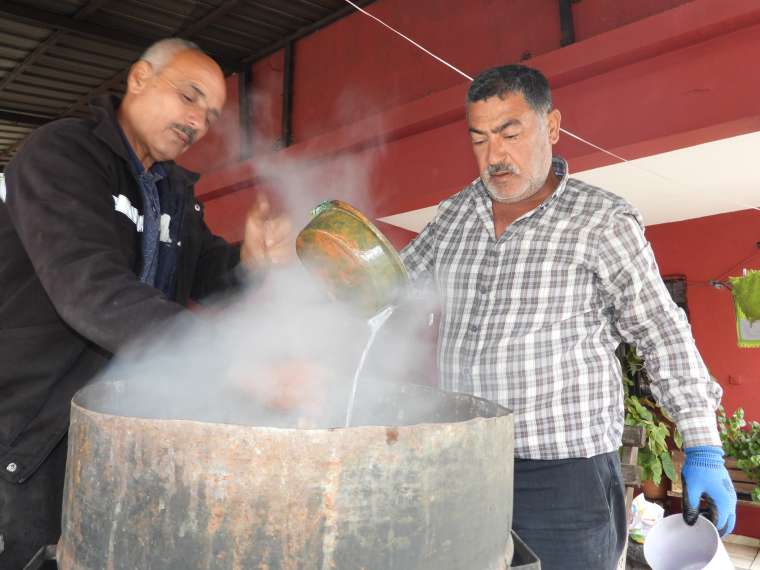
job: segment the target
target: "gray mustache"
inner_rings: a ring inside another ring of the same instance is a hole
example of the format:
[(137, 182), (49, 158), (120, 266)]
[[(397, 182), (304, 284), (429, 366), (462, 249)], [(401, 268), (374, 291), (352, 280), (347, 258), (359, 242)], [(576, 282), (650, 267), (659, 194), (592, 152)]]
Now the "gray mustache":
[(197, 135), (197, 131), (191, 127), (184, 125), (175, 123), (171, 125), (171, 127), (181, 132), (187, 136), (189, 145), (193, 143)]
[(498, 163), (496, 164), (488, 165), (487, 170), (487, 175), (508, 174), (516, 174), (517, 172), (515, 168), (505, 163)]

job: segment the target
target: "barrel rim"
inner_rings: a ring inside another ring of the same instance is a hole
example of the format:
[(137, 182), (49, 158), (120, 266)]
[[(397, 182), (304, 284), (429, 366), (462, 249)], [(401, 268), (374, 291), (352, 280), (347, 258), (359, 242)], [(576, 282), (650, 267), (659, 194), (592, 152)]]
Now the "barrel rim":
[(476, 396), (460, 392), (447, 391), (429, 386), (414, 384), (398, 385), (402, 391), (409, 390), (440, 392), (453, 397), (464, 397), (475, 401), (484, 406), (492, 408), (495, 413), (491, 417), (475, 416), (466, 420), (448, 421), (433, 421), (410, 424), (368, 424), (346, 427), (342, 426), (326, 427), (284, 427), (225, 422), (212, 422), (195, 419), (175, 418), (159, 418), (136, 415), (132, 416), (104, 411), (96, 406), (88, 406), (82, 400), (87, 398), (92, 391), (102, 389), (105, 384), (120, 390), (126, 384), (126, 380), (102, 379), (85, 386), (76, 392), (71, 402), (72, 412), (76, 409), (87, 415), (105, 418), (120, 418), (126, 420), (139, 420), (152, 423), (163, 424), (174, 423), (193, 424), (209, 426), (227, 426), (231, 428), (245, 428), (251, 430), (260, 430), (267, 433), (300, 433), (307, 432), (320, 433), (343, 432), (348, 430), (369, 429), (400, 429), (439, 426), (466, 426), (482, 422), (502, 420), (513, 416), (512, 410), (498, 403)]

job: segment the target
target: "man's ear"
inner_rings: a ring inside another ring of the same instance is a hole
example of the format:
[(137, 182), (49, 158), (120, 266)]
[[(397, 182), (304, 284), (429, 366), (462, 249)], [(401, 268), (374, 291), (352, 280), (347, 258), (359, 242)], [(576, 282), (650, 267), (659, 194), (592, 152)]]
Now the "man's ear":
[(143, 60), (139, 60), (132, 65), (128, 74), (127, 81), (127, 92), (131, 93), (138, 94), (144, 90), (154, 75), (153, 66), (147, 61)]
[(559, 139), (560, 134), (561, 114), (559, 110), (555, 108), (550, 111), (547, 116), (547, 121), (550, 143), (553, 145), (557, 143)]

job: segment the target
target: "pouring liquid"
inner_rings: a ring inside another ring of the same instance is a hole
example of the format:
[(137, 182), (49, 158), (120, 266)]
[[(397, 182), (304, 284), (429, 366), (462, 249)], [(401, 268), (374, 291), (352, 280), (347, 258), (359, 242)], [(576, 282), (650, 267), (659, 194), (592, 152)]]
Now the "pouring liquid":
[(345, 423), (346, 429), (350, 426), (356, 399), (358, 383), (360, 377), (368, 354), (379, 330), (393, 312), (394, 306), (389, 306), (369, 319), (368, 324), (370, 328), (370, 335), (361, 356), (353, 377), (351, 393), (348, 404)]

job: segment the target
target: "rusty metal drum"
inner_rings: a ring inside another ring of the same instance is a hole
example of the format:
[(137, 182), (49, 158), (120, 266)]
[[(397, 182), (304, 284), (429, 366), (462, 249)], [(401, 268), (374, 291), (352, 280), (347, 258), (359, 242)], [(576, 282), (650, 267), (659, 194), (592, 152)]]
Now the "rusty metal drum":
[(130, 385), (106, 380), (86, 387), (73, 399), (64, 500), (63, 530), (57, 553), (59, 568), (66, 570), (230, 569), (503, 570), (511, 557), (513, 419), (510, 410), (478, 398), (415, 385), (371, 386), (357, 405), (358, 427), (305, 429), (284, 425), (258, 425), (255, 417), (231, 423), (160, 416), (161, 402), (122, 405), (129, 400)]

